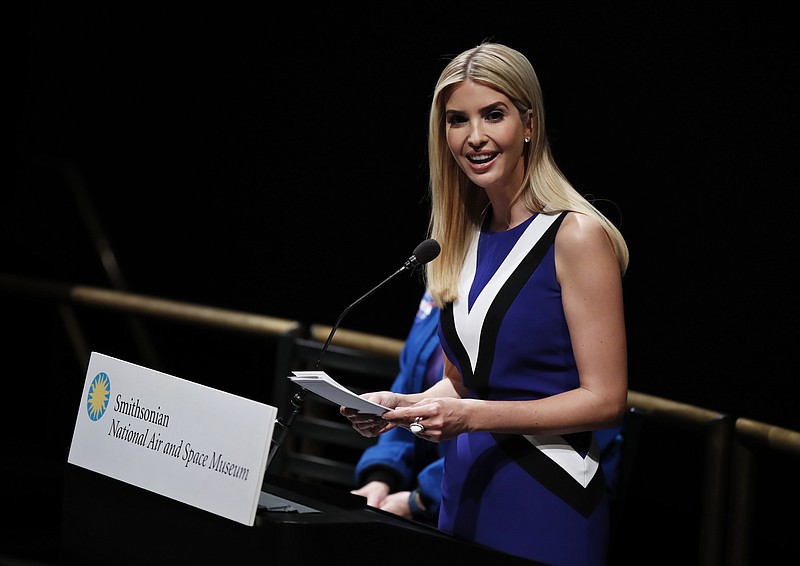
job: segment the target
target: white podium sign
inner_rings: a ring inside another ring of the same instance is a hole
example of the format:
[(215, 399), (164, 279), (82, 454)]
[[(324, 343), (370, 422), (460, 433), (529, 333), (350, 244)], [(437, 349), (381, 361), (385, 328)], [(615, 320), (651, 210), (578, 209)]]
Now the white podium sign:
[(277, 412), (276, 408), (98, 353), (92, 352), (67, 462), (250, 526), (254, 523)]

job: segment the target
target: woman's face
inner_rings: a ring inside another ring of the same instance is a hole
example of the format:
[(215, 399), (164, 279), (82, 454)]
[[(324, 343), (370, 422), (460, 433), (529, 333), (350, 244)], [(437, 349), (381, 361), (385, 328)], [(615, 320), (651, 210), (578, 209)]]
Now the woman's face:
[(457, 163), (473, 183), (490, 191), (516, 191), (522, 182), (524, 171), (524, 139), (531, 136), (530, 124), (523, 124), (516, 108), (507, 96), (489, 87), (469, 81), (465, 81), (455, 86), (446, 102), (445, 109), (446, 135), (449, 148)]

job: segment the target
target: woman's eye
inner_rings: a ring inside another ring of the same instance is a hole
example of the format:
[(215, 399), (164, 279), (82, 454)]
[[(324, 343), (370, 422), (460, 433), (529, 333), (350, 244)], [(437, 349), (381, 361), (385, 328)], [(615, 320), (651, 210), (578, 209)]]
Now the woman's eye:
[(451, 125), (457, 125), (462, 124), (466, 122), (466, 118), (464, 116), (453, 114), (451, 114), (447, 116), (447, 123)]
[(504, 115), (502, 111), (498, 110), (494, 110), (487, 114), (486, 118), (490, 121), (499, 121), (503, 119)]

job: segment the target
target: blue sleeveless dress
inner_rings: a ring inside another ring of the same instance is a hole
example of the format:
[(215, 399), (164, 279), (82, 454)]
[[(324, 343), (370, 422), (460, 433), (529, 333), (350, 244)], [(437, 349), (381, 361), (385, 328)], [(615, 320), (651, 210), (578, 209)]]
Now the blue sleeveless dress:
[[(448, 442), (445, 458), (439, 528), (462, 539), (470, 540), (511, 554), (554, 565), (603, 565), (606, 559), (609, 525), (607, 492), (593, 433), (589, 432), (558, 436), (529, 436), (479, 432), (462, 434)], [(539, 214), (507, 232), (494, 233), (484, 229), (476, 233), (461, 274), (458, 300), (441, 311), (439, 334), (446, 356), (458, 367), (471, 398), (506, 400), (538, 399), (579, 387), (579, 379), (555, 273), (554, 238), (565, 213), (554, 215)]]

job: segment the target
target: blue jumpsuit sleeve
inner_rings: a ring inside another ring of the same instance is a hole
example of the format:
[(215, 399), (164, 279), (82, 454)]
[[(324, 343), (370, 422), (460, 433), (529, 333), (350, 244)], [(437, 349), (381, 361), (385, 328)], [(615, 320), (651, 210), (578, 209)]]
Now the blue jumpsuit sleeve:
[(421, 471), (417, 477), (417, 480), (420, 496), (427, 509), (433, 515), (437, 517), (441, 502), (441, 488), (444, 458), (440, 457)]
[[(397, 427), (380, 436), (376, 444), (366, 449), (356, 465), (355, 480), (357, 486), (364, 485), (370, 473), (380, 470), (384, 474), (388, 474), (395, 479), (396, 483), (390, 485), (393, 491), (413, 488), (416, 483), (416, 477), (423, 467), (439, 457), (439, 449), (436, 444), (421, 440), (405, 429)], [(400, 370), (391, 387), (392, 392), (409, 393), (422, 391), (428, 361), (439, 345), (437, 332), (438, 324), (438, 310), (434, 308), (423, 311), (423, 305), (431, 305), (426, 292), (405, 342), (400, 358)]]

